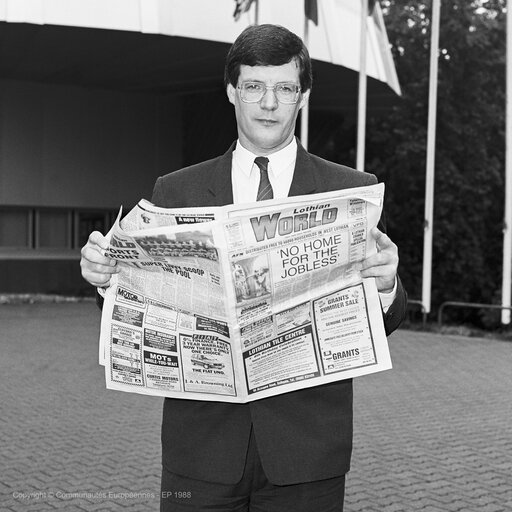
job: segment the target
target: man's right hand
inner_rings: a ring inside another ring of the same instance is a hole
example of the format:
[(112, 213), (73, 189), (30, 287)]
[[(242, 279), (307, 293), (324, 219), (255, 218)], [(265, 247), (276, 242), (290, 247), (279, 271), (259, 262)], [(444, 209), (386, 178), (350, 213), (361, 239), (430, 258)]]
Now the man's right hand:
[(110, 246), (108, 241), (99, 231), (95, 231), (90, 234), (87, 242), (81, 250), (81, 258), (80, 263), (82, 275), (86, 281), (96, 287), (105, 287), (109, 286), (112, 275), (119, 272), (116, 260), (104, 256), (104, 251)]

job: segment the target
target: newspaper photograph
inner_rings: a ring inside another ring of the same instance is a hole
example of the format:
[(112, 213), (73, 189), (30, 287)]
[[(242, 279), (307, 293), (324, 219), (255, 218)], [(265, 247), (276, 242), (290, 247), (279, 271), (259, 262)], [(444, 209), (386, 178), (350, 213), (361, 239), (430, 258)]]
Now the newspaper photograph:
[(367, 187), (226, 207), (169, 209), (159, 208), (144, 199), (121, 220), (117, 220), (110, 233), (110, 246), (106, 254), (118, 261), (121, 271), (114, 276), (105, 295), (100, 336), (100, 361), (105, 367), (106, 382), (109, 389), (188, 399), (237, 402), (241, 403), (300, 389), (389, 369), (391, 362), (383, 324), (380, 302), (374, 279), (363, 279), (359, 273), (359, 263), (377, 250), (369, 231), (378, 223), (382, 210), (384, 184)]

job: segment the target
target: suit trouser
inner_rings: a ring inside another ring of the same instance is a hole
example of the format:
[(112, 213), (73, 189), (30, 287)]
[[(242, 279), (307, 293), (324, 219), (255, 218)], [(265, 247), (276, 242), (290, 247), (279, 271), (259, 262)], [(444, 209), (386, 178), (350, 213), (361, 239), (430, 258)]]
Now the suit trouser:
[(253, 434), (251, 433), (246, 463), (242, 479), (237, 484), (231, 485), (200, 481), (172, 473), (164, 468), (162, 474), (161, 512), (203, 512), (215, 510), (222, 512), (343, 512), (345, 476), (310, 482), (282, 486), (274, 485), (268, 481), (263, 469)]

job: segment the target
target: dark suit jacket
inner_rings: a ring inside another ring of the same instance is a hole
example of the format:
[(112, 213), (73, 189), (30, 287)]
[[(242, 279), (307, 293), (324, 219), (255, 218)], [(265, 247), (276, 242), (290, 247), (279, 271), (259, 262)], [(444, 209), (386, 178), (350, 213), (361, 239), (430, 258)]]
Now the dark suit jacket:
[[(259, 400), (249, 404), (234, 404), (165, 398), (162, 431), (162, 453), (163, 465), (172, 472), (197, 479), (228, 484), (236, 483), (242, 476), (251, 428), (253, 428), (257, 446), (266, 475), (271, 483), (283, 485), (324, 479), (344, 474), (349, 470), (352, 445), (352, 380), (342, 381)], [(223, 156), (159, 177), (155, 185), (152, 201), (162, 207), (220, 206), (233, 203), (231, 175), (233, 145)], [(290, 196), (323, 192), (374, 184), (378, 181), (375, 176), (332, 163), (308, 153), (299, 145)], [(406, 295), (399, 281), (396, 299), (384, 316), (387, 333), (396, 329), (405, 315)]]

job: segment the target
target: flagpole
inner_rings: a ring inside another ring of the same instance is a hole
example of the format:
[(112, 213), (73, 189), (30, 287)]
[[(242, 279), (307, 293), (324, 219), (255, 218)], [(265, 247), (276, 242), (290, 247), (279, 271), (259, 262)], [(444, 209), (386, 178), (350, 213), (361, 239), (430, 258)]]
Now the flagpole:
[(358, 94), (358, 107), (357, 130), (357, 138), (356, 169), (364, 172), (365, 160), (366, 115), (367, 93), (366, 55), (368, 6), (368, 0), (361, 0), (360, 36), (360, 56)]
[[(308, 147), (308, 139), (309, 117), (309, 102), (308, 100), (301, 110), (301, 117), (300, 136), (301, 144), (307, 151)], [(304, 33), (304, 43), (307, 49), (308, 48), (309, 36), (309, 19), (305, 12)]]
[(255, 20), (254, 24), (257, 25), (259, 24), (259, 1), (257, 0), (254, 1), (255, 7)]
[[(511, 307), (512, 251), (512, 146), (512, 36), (512, 13), (509, 7), (512, 7), (510, 0), (507, 1), (506, 41), (506, 146), (505, 169), (505, 207), (503, 227), (503, 239), (502, 304), (503, 307)], [(510, 310), (503, 309), (501, 315), (501, 323), (509, 325), (511, 320), (511, 314)]]
[(423, 269), (422, 284), (422, 303), (424, 315), (430, 313), (431, 307), (432, 254), (433, 238), (433, 219), (434, 197), (436, 124), (437, 102), (438, 74), (438, 58), (440, 15), (440, 0), (433, 0), (432, 7), (432, 17), (430, 61), (429, 93), (428, 116), (427, 152), (426, 167), (426, 179), (424, 225)]

